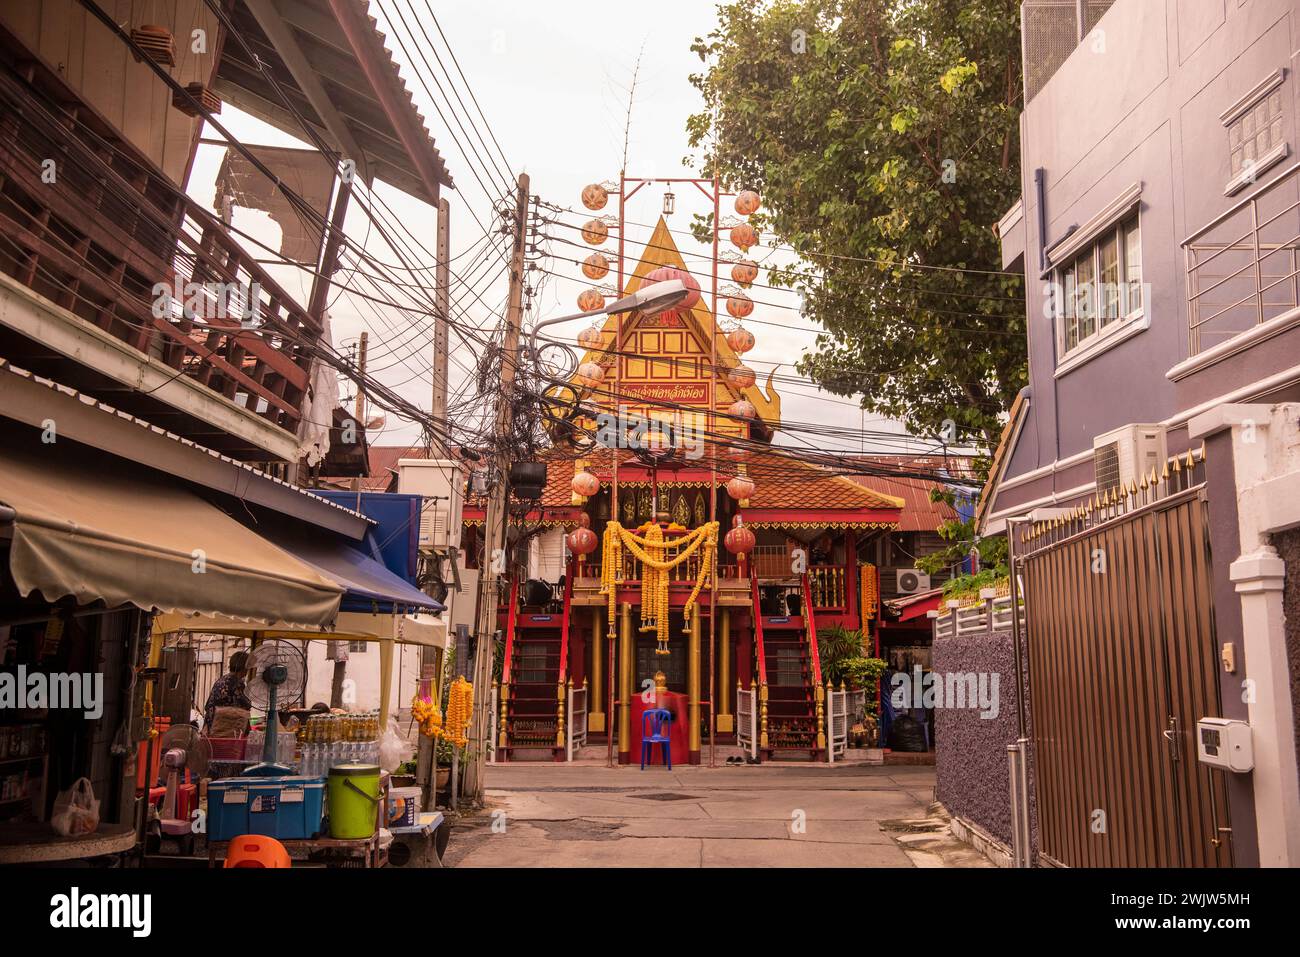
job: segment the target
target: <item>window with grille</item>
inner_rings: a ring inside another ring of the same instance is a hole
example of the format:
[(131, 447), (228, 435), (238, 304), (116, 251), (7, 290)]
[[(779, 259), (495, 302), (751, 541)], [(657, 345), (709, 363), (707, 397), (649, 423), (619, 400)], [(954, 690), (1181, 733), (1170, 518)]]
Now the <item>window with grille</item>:
[(1056, 308), (1059, 354), (1063, 358), (1083, 349), (1102, 338), (1119, 323), (1140, 318), (1144, 310), (1141, 264), (1141, 241), (1139, 216), (1135, 213), (1104, 233), (1055, 271)]
[(348, 650), (349, 654), (360, 653), (365, 653), (368, 649), (368, 643), (364, 641), (348, 641)]
[(1283, 75), (1281, 71), (1265, 84), (1275, 84), (1249, 104), (1232, 108), (1223, 118), (1227, 129), (1231, 178), (1224, 193), (1231, 195), (1254, 183), (1261, 172), (1285, 158), (1289, 151), (1284, 132), (1284, 99), (1281, 81)]

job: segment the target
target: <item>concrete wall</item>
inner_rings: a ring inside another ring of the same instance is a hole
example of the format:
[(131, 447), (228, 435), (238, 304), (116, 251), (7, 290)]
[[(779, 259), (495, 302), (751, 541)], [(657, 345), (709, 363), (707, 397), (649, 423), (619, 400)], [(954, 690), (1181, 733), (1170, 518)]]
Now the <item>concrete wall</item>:
[[(995, 718), (981, 718), (978, 710), (935, 708), (936, 773), (936, 796), (954, 815), (969, 820), (1009, 847), (1012, 843), (1010, 795), (1006, 746), (1018, 740), (1017, 699), (1012, 635), (1008, 633), (935, 639), (933, 646), (933, 669), (935, 673), (969, 672), (999, 675), (999, 712)], [(1037, 848), (1037, 821), (1035, 809), (1031, 813), (1031, 835)], [(1032, 766), (1029, 781), (1031, 809), (1036, 803)]]

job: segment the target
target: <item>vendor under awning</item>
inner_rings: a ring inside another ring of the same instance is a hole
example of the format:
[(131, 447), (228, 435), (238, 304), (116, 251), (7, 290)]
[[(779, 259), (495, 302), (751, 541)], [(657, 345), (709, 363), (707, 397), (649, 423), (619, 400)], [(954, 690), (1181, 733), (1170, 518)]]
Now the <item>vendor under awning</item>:
[(168, 613), (225, 617), (245, 621), (286, 622), (311, 628), (333, 624), (345, 586), (233, 519), (179, 483), (156, 472), (63, 439), (44, 444), (34, 436), (11, 436), (0, 448), (0, 524), (10, 525), (9, 570), (21, 596), (37, 593), (50, 604), (71, 596), (79, 606), (101, 602), (108, 608), (131, 606)]
[(277, 544), (345, 589), (335, 624), (327, 628), (296, 627), (286, 622), (256, 624), (227, 618), (166, 615), (155, 618), (154, 633), (156, 642), (164, 634), (178, 631), (260, 638), (275, 638), (302, 641), (318, 640), (373, 641), (380, 642), (381, 716), (386, 724), (390, 706), (391, 664), (394, 644), (447, 648), (447, 623), (433, 616), (445, 608), (369, 555), (359, 547), (353, 547), (338, 537), (318, 532), (313, 533), (281, 522), (262, 528)]

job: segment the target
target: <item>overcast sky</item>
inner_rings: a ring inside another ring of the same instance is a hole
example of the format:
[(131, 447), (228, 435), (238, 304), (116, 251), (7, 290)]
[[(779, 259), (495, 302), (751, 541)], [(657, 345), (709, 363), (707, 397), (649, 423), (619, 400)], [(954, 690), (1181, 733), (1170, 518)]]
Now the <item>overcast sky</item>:
[[(627, 175), (651, 178), (696, 175), (681, 161), (690, 154), (684, 123), (702, 102), (687, 78), (703, 66), (689, 45), (715, 26), (714, 6), (706, 0), (660, 0), (651, 7), (570, 0), (464, 0), (430, 3), (500, 147), (498, 155), (422, 0), (370, 0), (394, 56), (458, 187), (450, 192), (453, 257), (484, 237), (470, 210), (486, 225), (495, 222), (492, 200), (506, 190), (504, 167), (531, 175), (531, 191), (547, 202), (582, 211), (561, 217), (575, 225), (589, 216), (579, 198), (586, 183), (617, 179), (622, 162), (630, 83), (640, 56), (627, 152)], [(427, 409), (429, 402), (430, 329), (390, 309), (380, 318), (358, 304), (336, 299), (332, 315), (335, 345), (342, 348), (369, 329), (372, 363), (381, 379)], [(816, 325), (800, 316), (794, 294), (757, 287), (750, 292), (759, 303), (748, 324), (758, 343), (746, 359), (763, 381), (771, 369), (794, 376), (793, 362), (814, 343)], [(896, 425), (859, 410), (853, 400), (820, 393), (811, 383), (778, 383), (786, 423), (809, 422), (855, 430), (902, 431)], [(535, 305), (540, 319), (578, 311), (576, 296), (588, 285), (576, 265), (558, 257), (583, 258), (588, 251), (553, 240), (548, 267), (563, 277), (548, 279)], [(431, 208), (379, 183), (375, 190), (430, 251), (434, 246), (434, 217)], [(644, 187), (629, 205), (628, 219), (648, 226), (628, 228), (630, 243), (644, 242), (660, 212), (665, 185)], [(220, 118), (235, 136), (249, 143), (295, 145), (295, 141), (227, 105)], [(190, 186), (195, 199), (210, 205), (222, 149), (201, 148)], [(483, 303), (462, 295), (463, 319), (488, 327), (505, 294), (504, 279), (483, 294)], [(692, 214), (709, 206), (694, 186), (677, 184), (677, 212), (667, 220), (671, 229), (687, 231)], [(279, 230), (264, 213), (237, 209), (234, 224), (276, 247)], [(415, 442), (419, 430), (407, 423), (387, 421), (375, 444)], [(778, 442), (857, 450), (860, 440), (778, 435)], [(375, 256), (391, 259), (354, 206), (347, 223), (350, 236), (369, 238)], [(452, 391), (477, 357), (453, 335)], [(707, 270), (707, 263), (689, 254), (709, 252), (686, 235), (675, 235), (691, 269)], [(276, 275), (307, 299), (305, 277), (278, 270)], [(557, 238), (580, 242), (578, 231), (555, 224), (546, 229)], [(460, 130), (452, 114), (467, 126), (473, 119), (488, 146)], [(867, 438), (866, 450), (904, 451), (899, 441), (875, 445)], [(547, 331), (572, 338), (585, 323), (580, 322)], [(442, 66), (451, 72), (466, 109), (456, 101)], [(750, 252), (754, 259), (782, 255), (761, 245)], [(454, 273), (474, 262), (473, 254), (452, 262)], [(497, 170), (487, 169), (486, 156), (495, 155)], [(453, 300), (461, 293), (453, 275)]]

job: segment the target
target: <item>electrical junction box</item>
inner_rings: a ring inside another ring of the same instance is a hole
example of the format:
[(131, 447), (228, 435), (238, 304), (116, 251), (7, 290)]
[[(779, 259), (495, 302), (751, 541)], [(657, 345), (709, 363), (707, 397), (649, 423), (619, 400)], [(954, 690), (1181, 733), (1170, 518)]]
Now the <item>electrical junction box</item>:
[(1252, 733), (1250, 725), (1244, 721), (1215, 717), (1203, 717), (1197, 722), (1197, 740), (1198, 758), (1201, 763), (1237, 773), (1244, 773), (1253, 770), (1253, 754)]

